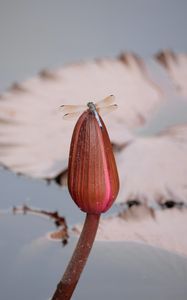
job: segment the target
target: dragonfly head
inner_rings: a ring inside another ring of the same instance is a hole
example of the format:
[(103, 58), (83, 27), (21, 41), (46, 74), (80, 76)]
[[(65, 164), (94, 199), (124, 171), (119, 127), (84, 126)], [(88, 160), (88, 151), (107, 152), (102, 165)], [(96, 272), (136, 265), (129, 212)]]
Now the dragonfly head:
[(88, 102), (87, 105), (90, 111), (92, 112), (96, 111), (96, 108), (94, 103), (92, 102)]

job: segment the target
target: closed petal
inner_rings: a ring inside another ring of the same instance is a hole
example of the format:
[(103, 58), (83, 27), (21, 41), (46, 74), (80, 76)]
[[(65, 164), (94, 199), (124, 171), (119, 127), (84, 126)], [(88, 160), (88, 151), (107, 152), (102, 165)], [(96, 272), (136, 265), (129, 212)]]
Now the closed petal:
[(111, 206), (117, 195), (119, 187), (119, 183), (116, 165), (113, 153), (112, 148), (106, 128), (102, 120), (102, 129), (99, 125), (94, 115), (86, 110), (79, 119), (76, 125), (73, 133), (69, 157), (68, 180), (68, 185), (70, 193), (75, 202), (83, 211), (93, 213), (100, 213), (106, 211)]

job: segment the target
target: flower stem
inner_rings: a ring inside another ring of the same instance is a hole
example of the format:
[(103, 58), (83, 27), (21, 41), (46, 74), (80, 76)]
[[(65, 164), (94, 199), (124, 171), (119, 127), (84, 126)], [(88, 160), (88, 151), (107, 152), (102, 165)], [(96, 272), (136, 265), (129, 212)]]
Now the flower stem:
[(89, 212), (86, 216), (83, 228), (78, 242), (71, 259), (62, 278), (58, 284), (55, 292), (51, 300), (67, 300), (71, 299), (71, 297), (77, 284), (81, 274), (85, 265), (95, 239), (100, 217), (100, 214), (89, 214)]

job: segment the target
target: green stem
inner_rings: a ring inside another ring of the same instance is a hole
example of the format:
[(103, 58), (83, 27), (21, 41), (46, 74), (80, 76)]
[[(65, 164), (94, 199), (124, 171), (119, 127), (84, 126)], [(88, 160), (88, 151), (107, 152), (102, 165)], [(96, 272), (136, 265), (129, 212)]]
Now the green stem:
[(88, 258), (90, 252), (92, 248), (93, 242), (94, 242), (97, 230), (99, 224), (100, 214), (87, 214), (85, 220), (83, 228), (78, 242), (71, 259), (62, 278), (58, 284), (55, 292), (51, 300), (67, 300), (71, 299), (71, 297), (77, 284), (84, 267)]

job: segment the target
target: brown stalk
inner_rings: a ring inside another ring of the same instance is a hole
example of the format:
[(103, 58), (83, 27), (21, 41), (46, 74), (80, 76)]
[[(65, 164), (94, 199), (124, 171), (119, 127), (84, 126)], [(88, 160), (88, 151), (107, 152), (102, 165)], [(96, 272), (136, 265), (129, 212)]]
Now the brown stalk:
[(69, 263), (62, 278), (58, 284), (55, 292), (51, 300), (67, 300), (71, 299), (71, 297), (77, 284), (85, 265), (92, 247), (95, 238), (99, 223), (100, 218), (100, 214), (91, 214), (87, 213), (82, 231), (76, 247)]

